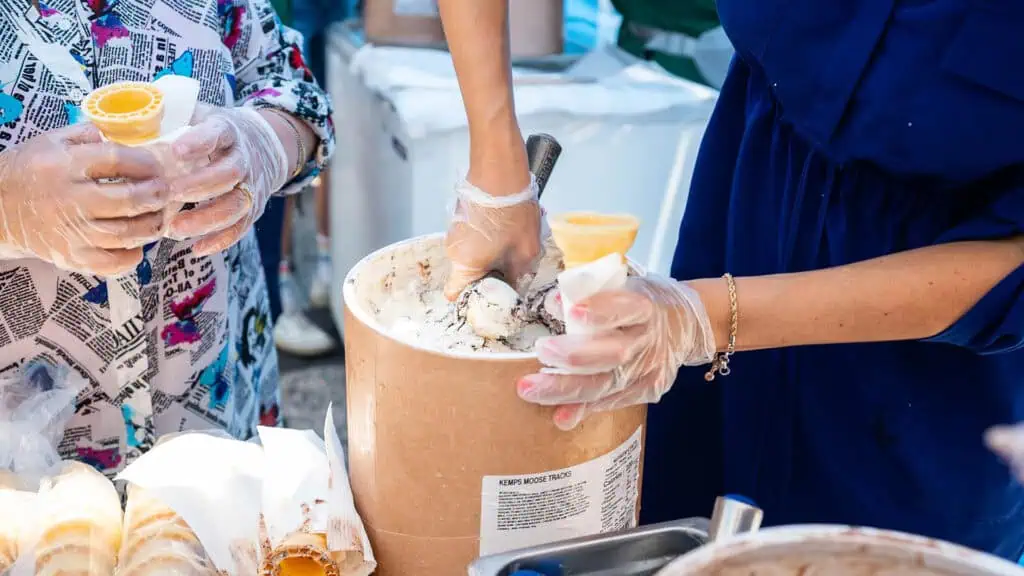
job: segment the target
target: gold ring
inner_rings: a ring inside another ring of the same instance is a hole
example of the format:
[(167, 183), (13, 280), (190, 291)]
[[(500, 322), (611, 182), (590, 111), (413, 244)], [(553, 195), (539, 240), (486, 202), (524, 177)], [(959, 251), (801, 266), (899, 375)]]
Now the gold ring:
[(250, 209), (255, 203), (254, 194), (248, 184), (244, 182), (239, 182), (235, 187), (236, 189), (241, 191), (245, 194), (248, 199)]

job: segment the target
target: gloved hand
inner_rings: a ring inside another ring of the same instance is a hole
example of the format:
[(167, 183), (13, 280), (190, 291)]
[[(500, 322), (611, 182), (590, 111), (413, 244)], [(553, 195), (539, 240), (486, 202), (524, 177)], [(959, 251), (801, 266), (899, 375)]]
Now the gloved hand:
[(1024, 422), (1010, 426), (999, 426), (989, 429), (985, 435), (985, 441), (988, 447), (1007, 463), (1019, 481), (1024, 483)]
[(521, 399), (538, 404), (559, 406), (554, 415), (556, 425), (565, 430), (574, 429), (589, 413), (614, 410), (632, 405), (657, 402), (671, 387), (681, 366), (692, 366), (710, 363), (716, 351), (710, 320), (698, 293), (685, 284), (651, 274), (645, 277), (630, 277), (624, 290), (600, 292), (577, 304), (570, 310), (571, 317), (592, 332), (584, 335), (565, 335), (542, 339), (536, 345), (539, 361), (552, 369), (524, 377), (516, 386)]
[(536, 184), (532, 182), (526, 190), (510, 196), (493, 196), (467, 182), (457, 185), (457, 201), (453, 217), (445, 240), (446, 254), (452, 266), (445, 288), (445, 295), (450, 300), (455, 300), (466, 286), (496, 270), (502, 273), (509, 284), (518, 288), (521, 280), (533, 272), (541, 251), (541, 212)]
[(198, 204), (194, 209), (174, 213), (168, 224), (167, 236), (176, 240), (197, 239), (192, 250), (198, 255), (207, 255), (223, 251), (241, 239), (262, 213), (269, 198), (285, 184), (289, 177), (289, 162), (284, 148), (272, 126), (256, 110), (247, 107), (225, 108), (201, 106), (193, 118), (193, 127), (174, 142), (172, 149), (179, 166), (197, 167), (174, 178), (171, 183), (174, 201)]
[[(113, 276), (133, 269), (142, 260), (142, 246), (160, 238), (164, 206), (168, 203), (169, 191), (160, 163), (150, 151), (103, 142), (98, 129), (90, 124), (79, 124), (39, 135), (0, 154), (0, 246), (5, 257), (35, 257), (66, 270), (102, 276)], [(119, 179), (115, 182), (97, 182), (105, 179)]]

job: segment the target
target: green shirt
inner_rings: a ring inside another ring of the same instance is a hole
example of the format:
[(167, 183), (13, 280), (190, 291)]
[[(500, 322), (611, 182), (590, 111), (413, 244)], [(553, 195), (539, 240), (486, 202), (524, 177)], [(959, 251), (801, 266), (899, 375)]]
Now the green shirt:
[(291, 26), (291, 2), (288, 0), (270, 0), (271, 3), (283, 24), (287, 26)]
[(612, 0), (613, 6), (623, 15), (623, 22), (619, 33), (618, 44), (624, 50), (638, 57), (654, 61), (670, 72), (684, 78), (706, 84), (706, 80), (698, 70), (691, 58), (687, 57), (648, 51), (645, 47), (646, 42), (631, 31), (629, 26), (630, 22), (647, 27), (682, 33), (692, 37), (696, 37), (720, 25), (714, 0)]

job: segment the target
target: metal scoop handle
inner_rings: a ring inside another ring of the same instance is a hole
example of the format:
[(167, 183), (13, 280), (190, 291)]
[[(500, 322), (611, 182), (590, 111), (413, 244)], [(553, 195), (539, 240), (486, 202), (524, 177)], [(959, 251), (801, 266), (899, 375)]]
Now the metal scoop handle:
[(538, 188), (538, 199), (542, 195), (557, 161), (562, 151), (562, 147), (554, 137), (545, 133), (538, 133), (529, 136), (526, 142), (526, 146), (529, 170), (534, 175)]

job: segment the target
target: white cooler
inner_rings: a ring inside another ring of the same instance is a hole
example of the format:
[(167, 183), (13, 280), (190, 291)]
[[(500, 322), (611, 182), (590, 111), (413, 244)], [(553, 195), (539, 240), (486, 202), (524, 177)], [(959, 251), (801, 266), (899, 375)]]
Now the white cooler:
[[(717, 95), (714, 90), (673, 77), (612, 47), (594, 52), (569, 65), (563, 56), (516, 70), (516, 104), (523, 133), (546, 132), (560, 140), (564, 150), (545, 191), (542, 203), (550, 213), (578, 210), (634, 213), (643, 223), (630, 257), (652, 270), (665, 273), (669, 268), (698, 146)], [(338, 143), (331, 180), (331, 225), (334, 286), (332, 309), (337, 326), (342, 327), (342, 282), (352, 266), (369, 253), (399, 240), (445, 230), (455, 185), (468, 169), (468, 134), (463, 106), (449, 55), (435, 50), (364, 46), (356, 21), (335, 25), (330, 36), (327, 65), (329, 90), (334, 101)]]

